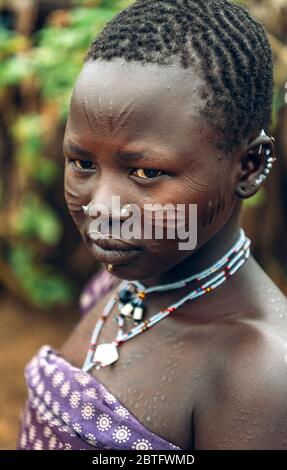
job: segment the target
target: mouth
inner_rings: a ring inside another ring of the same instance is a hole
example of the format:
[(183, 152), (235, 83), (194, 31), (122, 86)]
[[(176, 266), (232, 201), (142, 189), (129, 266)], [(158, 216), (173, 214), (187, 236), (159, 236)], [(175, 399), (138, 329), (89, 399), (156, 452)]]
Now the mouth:
[(143, 251), (139, 248), (134, 246), (130, 243), (125, 242), (121, 240), (114, 239), (108, 238), (99, 238), (93, 239), (90, 234), (89, 238), (92, 245), (92, 252), (95, 258), (100, 262), (108, 264), (118, 265), (127, 263), (136, 257)]

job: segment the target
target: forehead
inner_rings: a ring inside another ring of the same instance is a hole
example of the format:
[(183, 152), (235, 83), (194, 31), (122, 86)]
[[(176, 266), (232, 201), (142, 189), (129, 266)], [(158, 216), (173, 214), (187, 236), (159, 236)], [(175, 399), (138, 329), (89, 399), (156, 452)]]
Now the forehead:
[(190, 145), (190, 139), (194, 140), (192, 145), (205, 144), (209, 139), (210, 129), (205, 128), (200, 118), (200, 114), (203, 104), (201, 95), (204, 90), (204, 83), (193, 69), (184, 70), (176, 65), (162, 66), (155, 64), (142, 64), (135, 62), (126, 62), (120, 59), (116, 59), (111, 62), (101, 61), (87, 62), (84, 66), (75, 85), (71, 101), (66, 134), (76, 135), (81, 139), (116, 142), (121, 144), (125, 144), (138, 139), (150, 140), (154, 143), (163, 143), (175, 147)]

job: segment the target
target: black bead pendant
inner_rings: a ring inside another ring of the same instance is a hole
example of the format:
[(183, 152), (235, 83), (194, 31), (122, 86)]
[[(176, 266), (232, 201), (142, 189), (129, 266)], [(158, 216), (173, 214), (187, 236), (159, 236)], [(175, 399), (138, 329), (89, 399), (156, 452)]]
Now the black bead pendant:
[(126, 303), (130, 300), (131, 296), (131, 292), (127, 289), (121, 289), (119, 292), (118, 297), (119, 295), (119, 300), (123, 303), (125, 304)]
[(131, 303), (136, 307), (144, 307), (144, 301), (141, 299), (137, 297), (133, 298), (135, 299), (132, 299)]

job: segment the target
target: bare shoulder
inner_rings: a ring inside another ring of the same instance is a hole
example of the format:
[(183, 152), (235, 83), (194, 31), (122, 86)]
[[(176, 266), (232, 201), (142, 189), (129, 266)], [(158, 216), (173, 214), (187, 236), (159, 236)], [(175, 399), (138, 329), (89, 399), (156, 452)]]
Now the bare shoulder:
[(66, 340), (58, 349), (59, 354), (76, 367), (82, 367), (84, 361), (87, 353), (92, 332), (97, 321), (102, 313), (103, 309), (111, 295), (113, 294), (116, 288), (116, 287), (105, 294), (89, 312), (78, 322)]
[(270, 449), (287, 450), (287, 316), (286, 301), (282, 298), (280, 313), (272, 322), (267, 314), (265, 320), (241, 320), (236, 328), (232, 329), (232, 334), (224, 339), (224, 352), (214, 365), (210, 362), (208, 391), (198, 402), (194, 412), (195, 422), (195, 449), (244, 449), (249, 450), (256, 449), (265, 450)]

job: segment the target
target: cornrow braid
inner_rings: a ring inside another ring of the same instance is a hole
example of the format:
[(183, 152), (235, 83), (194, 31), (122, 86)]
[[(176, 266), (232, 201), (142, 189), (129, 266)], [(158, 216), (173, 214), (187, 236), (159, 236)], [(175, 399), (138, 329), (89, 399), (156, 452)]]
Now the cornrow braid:
[(272, 52), (264, 26), (252, 17), (244, 7), (227, 0), (138, 0), (115, 16), (92, 43), (83, 61), (94, 61), (98, 59), (110, 61), (114, 58), (123, 58), (127, 61), (137, 61), (144, 64), (153, 63), (163, 66), (174, 64), (176, 59), (182, 68), (196, 67), (206, 86), (200, 93), (203, 103), (202, 117), (212, 126), (217, 135), (217, 147), (227, 153), (231, 153), (247, 138), (255, 131), (263, 128), (268, 132), (271, 120), (274, 83)]

